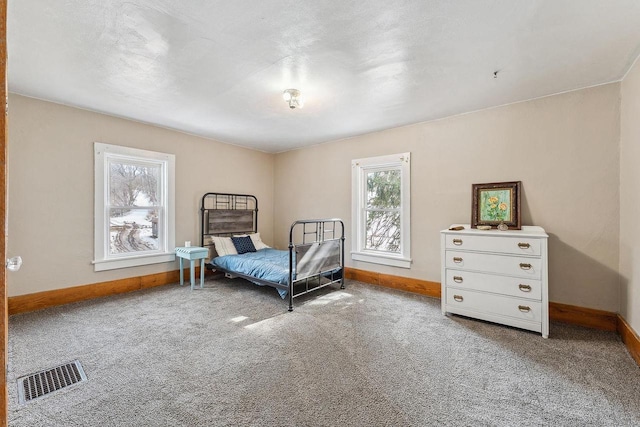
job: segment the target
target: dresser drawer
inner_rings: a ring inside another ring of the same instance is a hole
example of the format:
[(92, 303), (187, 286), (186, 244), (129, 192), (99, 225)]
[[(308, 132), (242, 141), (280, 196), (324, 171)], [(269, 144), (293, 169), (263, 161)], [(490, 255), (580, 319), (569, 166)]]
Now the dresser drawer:
[(537, 279), (541, 279), (542, 269), (542, 260), (539, 258), (532, 258), (481, 253), (454, 251), (445, 251), (445, 267), (449, 269), (467, 270), (500, 274)]
[(541, 301), (542, 293), (542, 281), (529, 278), (519, 278), (507, 276), (503, 276), (460, 270), (446, 269), (446, 287), (452, 287), (473, 290), (479, 290), (494, 293)]
[(445, 249), (491, 252), (499, 253), (521, 255), (529, 255), (536, 256), (541, 254), (541, 250), (540, 239), (524, 237), (503, 237), (497, 238), (494, 236), (468, 235), (458, 234), (460, 235), (450, 234), (446, 236)]
[(534, 322), (541, 322), (542, 305), (540, 302), (527, 300), (505, 296), (459, 289), (446, 288), (446, 302), (448, 311), (455, 312), (457, 308), (462, 311), (474, 311)]

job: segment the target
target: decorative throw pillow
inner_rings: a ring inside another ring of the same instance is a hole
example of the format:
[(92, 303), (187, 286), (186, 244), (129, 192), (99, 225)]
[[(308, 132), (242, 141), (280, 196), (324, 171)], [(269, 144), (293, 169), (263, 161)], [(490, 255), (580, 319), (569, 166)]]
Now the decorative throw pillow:
[(234, 235), (234, 237), (244, 237), (249, 236), (251, 239), (256, 251), (261, 249), (270, 248), (270, 247), (262, 242), (259, 231), (256, 233), (248, 234)]
[(269, 248), (269, 246), (263, 243), (260, 236), (260, 235), (259, 231), (258, 233), (254, 233), (249, 235), (253, 243), (256, 250), (265, 249), (265, 248)]
[(232, 237), (231, 239), (233, 243), (238, 254), (243, 254), (249, 252), (256, 252), (256, 248), (255, 248), (251, 239), (248, 235), (244, 237)]
[(219, 256), (234, 255), (238, 253), (230, 237), (222, 237), (212, 236), (211, 238), (215, 246), (216, 251)]

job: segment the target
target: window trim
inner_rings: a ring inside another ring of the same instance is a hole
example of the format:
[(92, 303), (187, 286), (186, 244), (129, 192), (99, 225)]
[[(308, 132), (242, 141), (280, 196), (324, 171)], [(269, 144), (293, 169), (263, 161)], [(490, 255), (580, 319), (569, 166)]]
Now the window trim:
[[(410, 251), (411, 246), (410, 237), (410, 171), (411, 157), (410, 152), (352, 160), (352, 248), (351, 255), (353, 260), (405, 268), (410, 268), (412, 261)], [(400, 168), (401, 174), (401, 239), (400, 252), (396, 254), (368, 249), (365, 248), (366, 224), (365, 194), (366, 172), (370, 170)]]
[[(95, 142), (94, 146), (95, 178), (94, 209), (94, 261), (94, 271), (101, 271), (175, 261), (175, 155)], [(109, 234), (107, 223), (109, 216), (107, 212), (109, 208), (107, 197), (108, 193), (108, 166), (109, 160), (114, 158), (162, 165), (163, 181), (167, 183), (162, 188), (162, 198), (164, 205), (164, 221), (162, 228), (163, 241), (159, 250), (146, 253), (133, 253), (125, 255), (109, 256)]]

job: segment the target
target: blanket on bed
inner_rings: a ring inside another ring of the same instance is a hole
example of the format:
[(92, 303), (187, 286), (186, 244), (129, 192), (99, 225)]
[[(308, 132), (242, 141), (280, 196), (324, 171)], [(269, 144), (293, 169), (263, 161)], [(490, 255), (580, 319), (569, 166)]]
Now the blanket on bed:
[[(288, 251), (278, 250), (271, 248), (267, 248), (253, 252), (249, 252), (239, 255), (228, 255), (214, 258), (210, 261), (213, 267), (218, 267), (232, 272), (236, 272), (271, 282), (288, 285), (289, 277), (289, 256)], [(287, 290), (277, 289), (283, 299), (287, 294)], [(253, 282), (259, 285), (261, 283)]]

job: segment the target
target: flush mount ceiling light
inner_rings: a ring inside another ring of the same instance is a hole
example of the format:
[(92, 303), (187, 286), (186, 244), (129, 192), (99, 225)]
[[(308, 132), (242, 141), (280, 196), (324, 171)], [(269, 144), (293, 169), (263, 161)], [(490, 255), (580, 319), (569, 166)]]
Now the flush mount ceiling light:
[(283, 93), (283, 98), (288, 104), (290, 109), (301, 108), (303, 107), (303, 101), (302, 96), (300, 91), (296, 89), (286, 89)]

